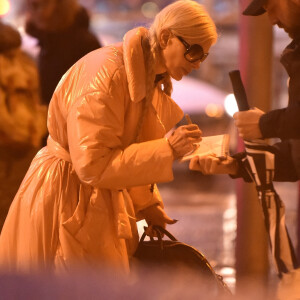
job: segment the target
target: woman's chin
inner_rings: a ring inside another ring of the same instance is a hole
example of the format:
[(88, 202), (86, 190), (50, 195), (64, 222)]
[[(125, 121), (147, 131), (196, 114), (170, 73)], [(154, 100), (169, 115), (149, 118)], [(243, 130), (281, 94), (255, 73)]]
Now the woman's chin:
[(171, 76), (174, 80), (179, 81), (183, 78), (183, 75), (182, 74), (178, 75), (180, 74), (174, 74), (176, 75), (171, 75)]

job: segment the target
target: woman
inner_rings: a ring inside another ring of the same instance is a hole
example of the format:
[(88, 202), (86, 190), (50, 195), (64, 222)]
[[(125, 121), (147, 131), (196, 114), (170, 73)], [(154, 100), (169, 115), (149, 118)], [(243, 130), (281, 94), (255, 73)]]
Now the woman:
[(47, 145), (36, 156), (13, 202), (0, 239), (0, 258), (2, 266), (11, 270), (54, 269), (69, 269), (80, 264), (91, 266), (129, 271), (128, 261), (137, 246), (138, 238), (136, 221), (143, 218), (151, 225), (163, 225), (175, 222), (166, 215), (155, 182), (164, 182), (173, 180), (172, 167), (173, 161), (193, 149), (193, 144), (201, 140), (201, 130), (194, 124), (178, 127), (167, 140), (164, 136), (184, 116), (181, 110), (169, 97), (172, 87), (170, 77), (179, 80), (193, 70), (198, 68), (207, 55), (210, 47), (216, 40), (216, 32), (214, 24), (202, 6), (193, 1), (177, 1), (162, 10), (156, 17), (150, 29), (142, 28), (133, 29), (125, 35), (123, 43), (95, 50), (78, 61), (64, 76), (57, 87), (49, 107), (48, 122), (49, 136)]

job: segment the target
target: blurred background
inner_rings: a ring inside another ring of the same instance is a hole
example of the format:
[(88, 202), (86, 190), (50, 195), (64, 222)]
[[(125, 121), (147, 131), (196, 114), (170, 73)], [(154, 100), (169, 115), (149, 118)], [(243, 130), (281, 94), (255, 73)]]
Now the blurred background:
[[(179, 239), (195, 247), (203, 253), (211, 263), (218, 273), (222, 275), (232, 290), (235, 290), (236, 259), (235, 250), (236, 246), (237, 212), (236, 181), (225, 175), (204, 176), (198, 172), (189, 172), (187, 163), (177, 163), (174, 167), (175, 178), (173, 182), (159, 185), (167, 213), (172, 217), (180, 221), (168, 229)], [(226, 133), (230, 134), (230, 150), (233, 154), (237, 151), (238, 139), (232, 120), (232, 114), (237, 110), (228, 74), (230, 70), (238, 69), (240, 64), (240, 19), (241, 1), (235, 0), (198, 0), (198, 2), (204, 4), (217, 25), (219, 36), (218, 42), (213, 46), (207, 59), (198, 70), (174, 84), (172, 97), (201, 129), (204, 136)], [(80, 0), (80, 4), (88, 10), (91, 20), (91, 30), (98, 38), (102, 45), (120, 42), (123, 36), (129, 29), (139, 26), (148, 26), (157, 12), (173, 1), (165, 0), (146, 1), (142, 0)], [(279, 61), (281, 52), (290, 41), (285, 32), (277, 28), (273, 28), (272, 35), (272, 63), (271, 108), (286, 107), (288, 98), (286, 85), (287, 79), (286, 73)], [(17, 28), (22, 37), (22, 49), (35, 59), (39, 51), (37, 40), (25, 33), (24, 24), (25, 17), (23, 4), (21, 0), (0, 0), (0, 17), (2, 21), (10, 24)], [(286, 205), (286, 221), (293, 243), (297, 245), (297, 229), (298, 185), (294, 183), (276, 183), (276, 188)], [(277, 281), (274, 269), (270, 261), (268, 272), (271, 284)]]

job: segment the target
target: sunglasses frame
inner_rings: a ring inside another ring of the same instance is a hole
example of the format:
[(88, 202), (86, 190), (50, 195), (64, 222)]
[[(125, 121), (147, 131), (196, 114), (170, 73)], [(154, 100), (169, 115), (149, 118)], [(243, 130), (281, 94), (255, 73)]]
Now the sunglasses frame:
[[(204, 53), (204, 51), (201, 45), (197, 44), (190, 45), (189, 43), (188, 43), (180, 36), (175, 35), (181, 43), (185, 46), (186, 50), (186, 52), (184, 54), (185, 59), (189, 62), (193, 63), (197, 61), (203, 62), (207, 57), (210, 54), (208, 53)], [(191, 60), (187, 58), (187, 56), (190, 52), (191, 48), (195, 45), (201, 48), (203, 53), (202, 57), (197, 59)]]

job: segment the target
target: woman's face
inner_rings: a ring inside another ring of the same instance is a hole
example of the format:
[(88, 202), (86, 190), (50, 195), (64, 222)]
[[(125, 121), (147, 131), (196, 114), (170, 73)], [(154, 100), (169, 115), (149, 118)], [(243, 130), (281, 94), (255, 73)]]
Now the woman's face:
[[(163, 45), (161, 43), (162, 53), (162, 58), (165, 70), (172, 78), (178, 81), (182, 79), (182, 77), (188, 75), (191, 71), (200, 67), (201, 61), (199, 60), (195, 62), (190, 62), (185, 58), (184, 53), (186, 52), (186, 48), (182, 42), (174, 35), (170, 33), (168, 38)], [(201, 45), (204, 51), (204, 53), (208, 53), (209, 47), (204, 45)], [(192, 45), (193, 44), (189, 39), (184, 39), (188, 44)]]

